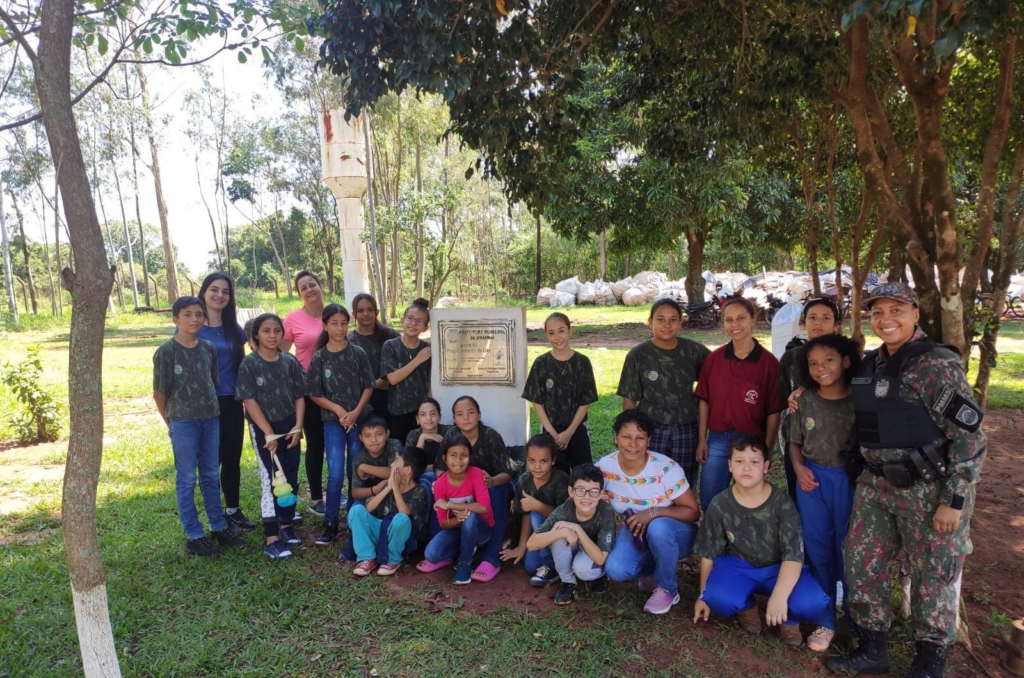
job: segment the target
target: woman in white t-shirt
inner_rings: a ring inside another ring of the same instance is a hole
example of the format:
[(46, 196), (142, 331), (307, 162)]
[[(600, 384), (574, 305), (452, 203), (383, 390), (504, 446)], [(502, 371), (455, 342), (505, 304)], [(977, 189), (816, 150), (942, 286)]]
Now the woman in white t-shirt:
[(615, 581), (638, 580), (639, 590), (653, 592), (644, 609), (651, 614), (666, 614), (679, 600), (677, 570), (678, 562), (690, 554), (697, 534), (698, 503), (681, 467), (667, 456), (647, 450), (654, 424), (650, 417), (637, 409), (629, 409), (619, 414), (614, 421), (613, 428), (617, 450), (601, 459), (598, 464), (604, 475), (606, 493), (612, 506), (625, 520), (605, 565), (606, 576)]

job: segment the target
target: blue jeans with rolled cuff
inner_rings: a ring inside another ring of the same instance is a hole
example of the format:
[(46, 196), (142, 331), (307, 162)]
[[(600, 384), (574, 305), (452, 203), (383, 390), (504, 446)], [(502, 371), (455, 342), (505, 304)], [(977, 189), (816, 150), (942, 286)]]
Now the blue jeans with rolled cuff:
[(352, 506), (352, 482), (353, 478), (352, 459), (361, 446), (359, 435), (361, 425), (357, 424), (347, 433), (340, 423), (336, 421), (324, 422), (325, 453), (328, 470), (326, 493), (326, 501), (325, 522), (337, 522), (339, 518), (342, 488), (347, 478), (348, 488), (346, 503), (347, 508)]
[(648, 549), (642, 551), (636, 547), (632, 533), (625, 524), (620, 529), (613, 548), (604, 564), (604, 571), (611, 580), (623, 582), (654, 575), (656, 586), (675, 594), (678, 590), (677, 570), (679, 561), (691, 554), (698, 530), (697, 525), (666, 517), (659, 517), (652, 520), (648, 525), (645, 537)]
[(458, 567), (472, 565), (473, 556), (477, 548), (486, 545), (494, 533), (491, 528), (479, 514), (471, 513), (467, 519), (458, 527), (447, 529), (443, 529), (431, 539), (424, 552), (424, 557), (428, 562), (435, 563), (445, 560), (456, 560)]

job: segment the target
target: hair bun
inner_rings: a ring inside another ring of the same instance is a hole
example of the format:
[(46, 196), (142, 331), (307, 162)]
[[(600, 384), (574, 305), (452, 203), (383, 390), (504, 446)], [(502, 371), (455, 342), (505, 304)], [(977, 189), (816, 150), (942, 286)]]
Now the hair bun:
[(416, 306), (420, 306), (426, 309), (429, 309), (429, 301), (421, 297), (413, 300), (411, 305)]

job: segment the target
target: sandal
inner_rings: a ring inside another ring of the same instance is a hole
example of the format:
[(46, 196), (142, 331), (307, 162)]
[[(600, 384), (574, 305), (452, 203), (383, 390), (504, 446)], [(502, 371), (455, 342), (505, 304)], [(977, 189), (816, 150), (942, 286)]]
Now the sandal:
[(692, 556), (680, 561), (680, 569), (683, 573), (690, 574), (700, 574), (700, 562), (699, 558), (693, 558)]
[(424, 573), (430, 573), (444, 568), (450, 566), (454, 561), (450, 559), (445, 559), (435, 563), (433, 563), (424, 559), (416, 567), (417, 570)]
[(501, 566), (496, 566), (486, 561), (480, 562), (480, 564), (472, 574), (472, 580), (476, 581), (485, 582), (491, 581), (501, 570)]

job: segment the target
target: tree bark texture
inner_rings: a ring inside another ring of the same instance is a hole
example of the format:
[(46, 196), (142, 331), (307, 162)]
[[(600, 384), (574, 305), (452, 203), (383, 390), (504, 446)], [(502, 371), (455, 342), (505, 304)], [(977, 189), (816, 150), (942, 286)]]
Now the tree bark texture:
[(688, 302), (692, 304), (704, 302), (706, 280), (702, 278), (704, 248), (706, 241), (706, 233), (696, 227), (687, 227), (686, 232), (688, 254), (687, 275), (684, 284)]
[(99, 551), (96, 528), (96, 497), (103, 443), (102, 357), (106, 307), (114, 278), (108, 264), (72, 110), (70, 90), (70, 56), (75, 0), (43, 0), (40, 47), (34, 66), (36, 87), (47, 137), (58, 175), (77, 270), (62, 272), (73, 301), (70, 338), (69, 379), (70, 434), (63, 488), (62, 531), (75, 610), (85, 676), (121, 676), (106, 601), (105, 573)]
[(9, 311), (15, 325), (19, 324), (19, 313), (16, 294), (14, 286), (10, 248), (4, 215), (3, 206), (3, 196), (2, 185), (0, 185), (0, 238), (2, 238), (2, 251), (4, 267), (5, 281), (5, 291), (9, 307)]
[(542, 224), (540, 216), (536, 215), (536, 239), (535, 284), (534, 295), (540, 292), (542, 279)]
[(167, 303), (171, 304), (179, 297), (178, 290), (176, 266), (173, 247), (169, 233), (168, 214), (168, 209), (164, 196), (159, 159), (159, 152), (155, 126), (152, 118), (151, 103), (144, 71), (142, 65), (137, 63), (136, 70), (141, 89), (143, 118), (146, 124), (152, 162), (150, 168), (154, 181), (154, 186), (161, 229), (161, 234), (165, 260), (167, 293)]

